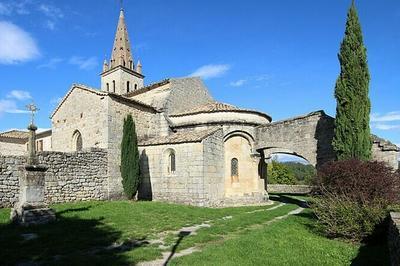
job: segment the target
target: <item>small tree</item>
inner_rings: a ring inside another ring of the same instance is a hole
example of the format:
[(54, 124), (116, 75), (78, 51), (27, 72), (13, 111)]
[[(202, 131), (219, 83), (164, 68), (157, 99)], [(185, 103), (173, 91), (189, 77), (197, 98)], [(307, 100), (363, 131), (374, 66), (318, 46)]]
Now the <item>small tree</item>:
[(296, 184), (296, 180), (294, 175), (287, 166), (283, 164), (273, 160), (271, 164), (268, 164), (268, 173), (269, 183), (274, 184), (285, 184), (289, 185)]
[(340, 64), (340, 74), (337, 80), (335, 88), (335, 97), (337, 101), (335, 125), (335, 132), (333, 142), (333, 147), (339, 160), (354, 158), (365, 160), (371, 159), (371, 151), (372, 145), (369, 122), (370, 109), (369, 90), (369, 82), (370, 78), (367, 61), (366, 50), (364, 46), (362, 33), (355, 5), (353, 0), (347, 16), (345, 35), (340, 48), (339, 58)]
[(138, 188), (140, 180), (139, 165), (139, 154), (137, 142), (137, 137), (135, 129), (135, 125), (131, 113), (124, 119), (123, 132), (123, 136), (121, 146), (121, 165), (120, 169), (122, 178), (122, 183), (124, 192), (128, 199), (132, 199), (136, 195)]

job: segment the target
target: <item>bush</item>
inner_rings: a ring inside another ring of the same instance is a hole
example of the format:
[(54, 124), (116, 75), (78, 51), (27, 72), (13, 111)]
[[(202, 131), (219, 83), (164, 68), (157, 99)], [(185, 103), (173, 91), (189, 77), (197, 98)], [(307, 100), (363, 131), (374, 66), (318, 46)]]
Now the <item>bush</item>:
[(387, 166), (382, 162), (370, 161), (362, 161), (355, 159), (327, 163), (319, 170), (315, 183), (317, 190), (343, 195), (361, 203), (368, 202), (372, 202), (378, 199), (382, 201), (386, 201), (388, 204), (399, 202), (399, 183), (400, 178), (399, 174), (393, 171), (393, 169)]
[(338, 237), (358, 241), (365, 239), (373, 234), (377, 225), (378, 225), (384, 221), (387, 215), (387, 210), (384, 203), (383, 203), (378, 200), (376, 202), (368, 204), (361, 204), (346, 196), (326, 192), (323, 196), (317, 197), (312, 201), (312, 208), (318, 220), (317, 226), (319, 230), (323, 231), (328, 237)]
[(382, 162), (366, 162), (352, 159), (343, 161), (329, 163), (321, 168), (316, 179), (316, 187), (319, 195), (315, 197), (312, 206), (315, 214), (318, 219), (318, 226), (322, 230), (329, 236), (334, 237), (341, 237), (353, 240), (362, 240), (370, 236), (378, 225), (382, 223), (387, 216), (390, 204), (396, 204), (399, 200), (398, 192), (400, 176)]

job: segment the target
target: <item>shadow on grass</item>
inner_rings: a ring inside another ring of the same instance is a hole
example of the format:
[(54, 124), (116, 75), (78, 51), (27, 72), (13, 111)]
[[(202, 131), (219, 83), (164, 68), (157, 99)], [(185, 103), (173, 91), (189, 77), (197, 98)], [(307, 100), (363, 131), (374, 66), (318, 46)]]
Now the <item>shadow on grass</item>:
[[(25, 264), (34, 265), (38, 264), (42, 265), (123, 265), (132, 264), (132, 261), (128, 261), (122, 252), (140, 247), (149, 244), (144, 239), (131, 241), (122, 245), (116, 244), (122, 233), (104, 223), (102, 218), (98, 219), (82, 219), (75, 217), (64, 217), (57, 213), (57, 221), (46, 225), (26, 227), (22, 227), (12, 224), (0, 224), (0, 260), (2, 265), (8, 265)], [(74, 211), (82, 211), (87, 208), (78, 208), (80, 209), (65, 210), (60, 213)], [(30, 237), (30, 240), (24, 239), (24, 235)]]
[(309, 205), (306, 200), (305, 202), (304, 200), (297, 199), (286, 194), (276, 194), (272, 195), (269, 195), (269, 199), (271, 200), (280, 202), (285, 203), (298, 205), (300, 207), (305, 208), (309, 208)]
[(163, 265), (165, 266), (168, 265), (168, 264), (173, 257), (177, 250), (181, 241), (182, 241), (184, 237), (188, 236), (192, 233), (189, 231), (180, 231), (178, 237), (178, 238), (172, 249), (170, 254), (166, 261), (165, 261)]

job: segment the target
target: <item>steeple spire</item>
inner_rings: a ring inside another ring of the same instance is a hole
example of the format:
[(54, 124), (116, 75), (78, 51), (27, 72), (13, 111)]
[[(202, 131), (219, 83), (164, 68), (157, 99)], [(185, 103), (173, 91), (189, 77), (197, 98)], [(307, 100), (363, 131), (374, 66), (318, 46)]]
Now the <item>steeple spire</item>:
[(134, 62), (133, 57), (131, 51), (129, 39), (126, 25), (124, 15), (124, 11), (121, 3), (121, 7), (119, 19), (116, 33), (113, 47), (111, 59), (110, 68), (113, 68), (117, 66), (123, 66), (129, 69), (134, 70)]
[(144, 76), (142, 72), (142, 66), (140, 62), (136, 65), (135, 65), (131, 50), (125, 19), (124, 9), (122, 7), (122, 0), (121, 2), (121, 8), (116, 32), (111, 57), (110, 62), (104, 61), (103, 66), (103, 70), (101, 74), (101, 90), (122, 95), (144, 87)]

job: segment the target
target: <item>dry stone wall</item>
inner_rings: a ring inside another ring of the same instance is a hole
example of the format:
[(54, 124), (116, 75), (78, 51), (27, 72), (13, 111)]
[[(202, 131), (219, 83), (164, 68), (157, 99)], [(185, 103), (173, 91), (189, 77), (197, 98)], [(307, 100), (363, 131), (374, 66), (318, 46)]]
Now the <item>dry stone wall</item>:
[[(39, 153), (39, 159), (40, 163), (46, 165), (48, 168), (45, 179), (45, 196), (48, 203), (91, 200), (100, 200), (107, 199), (108, 195), (107, 160), (107, 153), (105, 150), (92, 148), (81, 152), (66, 153), (58, 152), (45, 152)], [(10, 207), (18, 200), (19, 190), (19, 168), (25, 164), (26, 160), (24, 156), (0, 156), (0, 207)]]

